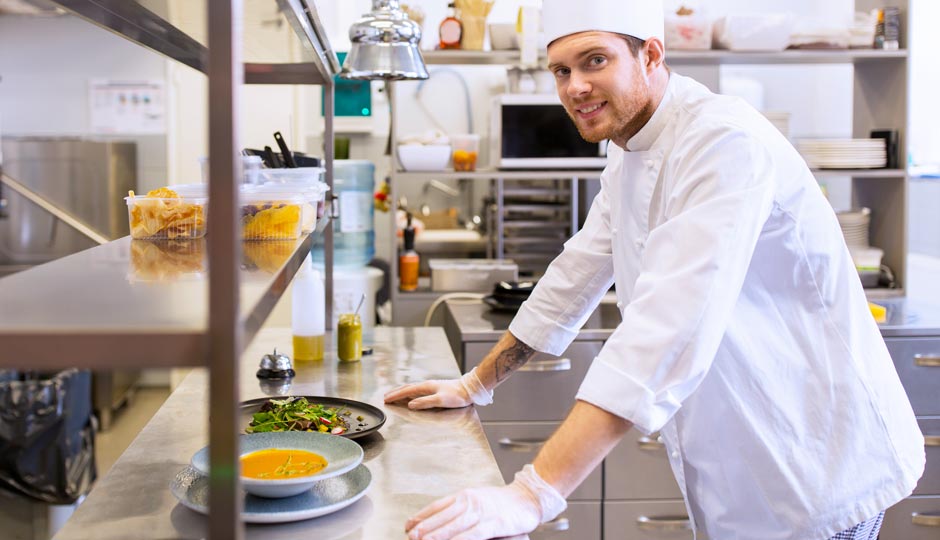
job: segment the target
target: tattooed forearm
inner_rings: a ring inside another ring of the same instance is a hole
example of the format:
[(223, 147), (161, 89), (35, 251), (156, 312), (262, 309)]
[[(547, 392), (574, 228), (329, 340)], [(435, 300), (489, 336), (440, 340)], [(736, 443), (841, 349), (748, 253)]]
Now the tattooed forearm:
[(496, 356), (494, 367), (495, 371), (495, 378), (498, 383), (506, 379), (517, 369), (526, 363), (533, 354), (535, 350), (508, 333), (503, 339), (507, 339), (511, 342)]

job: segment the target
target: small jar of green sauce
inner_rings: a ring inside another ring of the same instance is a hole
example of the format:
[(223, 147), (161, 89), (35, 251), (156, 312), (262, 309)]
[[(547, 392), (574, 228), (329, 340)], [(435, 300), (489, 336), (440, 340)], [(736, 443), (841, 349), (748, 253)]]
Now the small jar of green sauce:
[(343, 361), (357, 361), (361, 359), (362, 355), (362, 324), (359, 315), (355, 313), (348, 313), (340, 315), (338, 322), (337, 350), (339, 359)]

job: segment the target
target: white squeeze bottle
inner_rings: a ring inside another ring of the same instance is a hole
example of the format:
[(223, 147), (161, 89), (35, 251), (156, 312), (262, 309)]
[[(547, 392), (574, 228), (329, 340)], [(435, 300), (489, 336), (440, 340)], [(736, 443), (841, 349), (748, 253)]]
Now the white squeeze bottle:
[(313, 360), (322, 360), (324, 356), (325, 326), (324, 285), (321, 276), (312, 266), (308, 255), (293, 282), (292, 299), (292, 312), (293, 358), (298, 361)]

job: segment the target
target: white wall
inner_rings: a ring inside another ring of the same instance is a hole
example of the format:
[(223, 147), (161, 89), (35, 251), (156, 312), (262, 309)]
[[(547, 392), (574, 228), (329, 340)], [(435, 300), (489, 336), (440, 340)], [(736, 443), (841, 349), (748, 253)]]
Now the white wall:
[[(88, 81), (97, 78), (120, 80), (164, 80), (166, 63), (162, 58), (120, 37), (74, 17), (52, 17), (0, 16), (0, 127), (2, 136), (89, 136)], [(154, 136), (111, 137), (116, 139), (136, 141), (138, 145), (138, 186), (142, 191), (166, 184), (166, 136)]]
[(910, 32), (911, 45), (910, 62), (911, 79), (910, 84), (910, 124), (909, 149), (911, 162), (915, 164), (940, 164), (940, 101), (936, 98), (940, 90), (940, 32), (937, 32), (936, 23), (940, 18), (940, 0), (910, 0), (913, 17)]

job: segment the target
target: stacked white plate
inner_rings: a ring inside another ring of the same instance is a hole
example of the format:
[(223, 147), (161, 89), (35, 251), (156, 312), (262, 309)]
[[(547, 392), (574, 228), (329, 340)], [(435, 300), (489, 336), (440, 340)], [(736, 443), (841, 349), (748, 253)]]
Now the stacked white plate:
[(802, 139), (797, 141), (796, 147), (811, 168), (824, 169), (859, 169), (882, 168), (887, 165), (887, 156), (884, 139)]
[(870, 208), (862, 208), (856, 210), (846, 211), (837, 213), (838, 220), (844, 236), (847, 246), (851, 248), (869, 248), (869, 234), (870, 212)]

